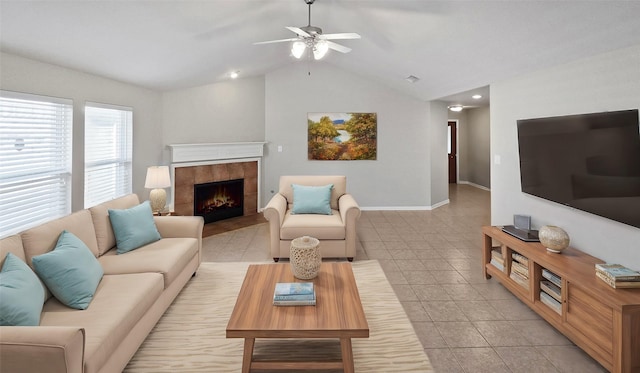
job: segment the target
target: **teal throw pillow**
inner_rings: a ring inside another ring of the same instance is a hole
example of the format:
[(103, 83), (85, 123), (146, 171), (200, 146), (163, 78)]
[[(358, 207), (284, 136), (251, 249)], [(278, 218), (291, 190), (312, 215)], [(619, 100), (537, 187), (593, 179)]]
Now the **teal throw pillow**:
[(27, 264), (12, 253), (8, 253), (6, 257), (0, 273), (0, 326), (38, 326), (45, 298), (45, 291), (42, 284), (36, 275)]
[(330, 201), (333, 184), (329, 184), (324, 186), (307, 186), (292, 184), (293, 192), (293, 205), (291, 213), (294, 214), (318, 214), (331, 215), (332, 213)]
[(119, 210), (108, 209), (109, 216), (116, 240), (117, 254), (122, 254), (138, 248), (147, 244), (162, 239), (155, 224), (149, 201), (146, 201), (129, 209)]
[(33, 257), (32, 262), (36, 272), (44, 282), (51, 292), (60, 302), (69, 307), (77, 309), (87, 309), (103, 276), (103, 269), (94, 255), (82, 240), (73, 234), (65, 230), (61, 234), (53, 251)]

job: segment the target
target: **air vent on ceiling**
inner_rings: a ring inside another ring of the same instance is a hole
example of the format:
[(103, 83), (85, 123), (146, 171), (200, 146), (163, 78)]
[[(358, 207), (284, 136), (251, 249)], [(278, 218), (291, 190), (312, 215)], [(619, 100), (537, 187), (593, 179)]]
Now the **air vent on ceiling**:
[(405, 80), (411, 83), (415, 83), (420, 80), (419, 78), (413, 75), (411, 75), (407, 77), (406, 76)]

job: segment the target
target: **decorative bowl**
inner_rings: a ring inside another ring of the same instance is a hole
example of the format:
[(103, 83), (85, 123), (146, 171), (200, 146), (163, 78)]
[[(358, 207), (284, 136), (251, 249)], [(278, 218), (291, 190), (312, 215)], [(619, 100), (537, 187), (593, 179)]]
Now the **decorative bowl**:
[(545, 246), (549, 252), (556, 253), (561, 253), (561, 251), (568, 247), (570, 242), (570, 239), (566, 231), (559, 227), (551, 225), (547, 225), (542, 227), (541, 227), (538, 234), (541, 244)]

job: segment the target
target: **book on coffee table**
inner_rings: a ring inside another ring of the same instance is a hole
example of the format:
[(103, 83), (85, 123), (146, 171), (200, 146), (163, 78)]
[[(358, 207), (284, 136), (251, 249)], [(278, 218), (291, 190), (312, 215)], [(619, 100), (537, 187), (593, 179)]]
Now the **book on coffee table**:
[(314, 294), (313, 282), (296, 282), (294, 283), (276, 283), (275, 287), (274, 296), (284, 296), (301, 295), (305, 295)]
[(278, 306), (305, 306), (310, 305), (314, 306), (316, 305), (316, 301), (315, 294), (312, 295), (312, 299), (304, 300), (293, 299), (287, 300), (278, 300), (274, 299), (273, 304), (273, 305)]
[(303, 283), (276, 283), (273, 299), (273, 304), (279, 306), (316, 305), (316, 297), (312, 282), (305, 282)]

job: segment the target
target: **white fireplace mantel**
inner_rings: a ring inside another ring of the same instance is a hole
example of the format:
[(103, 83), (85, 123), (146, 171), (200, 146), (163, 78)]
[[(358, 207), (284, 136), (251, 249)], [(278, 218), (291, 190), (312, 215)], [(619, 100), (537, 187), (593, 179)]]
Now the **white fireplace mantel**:
[(171, 163), (195, 162), (208, 161), (238, 159), (245, 158), (262, 157), (265, 142), (235, 142), (233, 143), (208, 143), (186, 144), (171, 144), (167, 146), (171, 149)]

